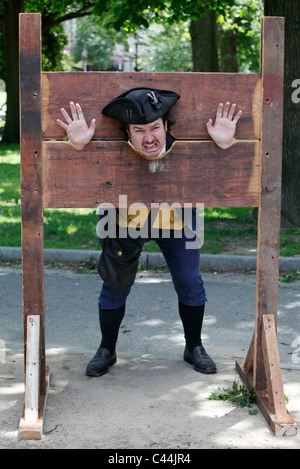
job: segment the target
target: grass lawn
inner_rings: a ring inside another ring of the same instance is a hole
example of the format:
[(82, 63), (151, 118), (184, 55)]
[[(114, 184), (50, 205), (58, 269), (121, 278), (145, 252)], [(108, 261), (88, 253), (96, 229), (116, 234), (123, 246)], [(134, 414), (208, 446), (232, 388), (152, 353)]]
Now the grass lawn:
[[(228, 247), (236, 247), (236, 254), (241, 253), (238, 246), (256, 245), (257, 223), (249, 214), (252, 210), (248, 208), (206, 208), (205, 213), (205, 221), (204, 230), (205, 240), (201, 251), (208, 253), (220, 253), (228, 251)], [(88, 249), (98, 249), (96, 226), (98, 220), (96, 210), (92, 209), (44, 209), (44, 242), (45, 248)], [(21, 246), (21, 215), (20, 192), (20, 158), (18, 145), (8, 145), (0, 144), (0, 246)], [(287, 256), (300, 255), (300, 227), (282, 229), (281, 238), (281, 256)], [(155, 242), (151, 241), (144, 246), (145, 251), (159, 251)]]

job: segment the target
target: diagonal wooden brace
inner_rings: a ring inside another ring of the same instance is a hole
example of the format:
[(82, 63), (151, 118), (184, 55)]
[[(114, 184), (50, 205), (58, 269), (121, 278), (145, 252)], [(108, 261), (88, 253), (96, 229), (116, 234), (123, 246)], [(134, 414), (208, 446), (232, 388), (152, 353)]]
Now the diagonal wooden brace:
[(297, 426), (293, 419), (288, 412), (286, 408), (283, 384), (277, 342), (277, 338), (276, 325), (274, 315), (270, 314), (264, 314), (262, 320), (262, 344), (267, 388), (266, 393), (262, 393), (259, 397), (260, 401), (260, 407), (265, 416), (268, 415), (271, 427), (276, 435), (285, 436), (292, 436), (297, 434)]
[(284, 392), (277, 341), (276, 323), (274, 315), (270, 314), (264, 314), (262, 318), (262, 336), (263, 363), (266, 379), (266, 389), (260, 389), (254, 379), (252, 370), (249, 366), (253, 352), (253, 340), (250, 346), (247, 359), (240, 359), (236, 360), (236, 368), (249, 390), (255, 387), (256, 395), (256, 401), (259, 408), (269, 424), (271, 429), (276, 436), (293, 436), (297, 434), (297, 425), (289, 413), (286, 408)]
[(279, 417), (285, 417), (287, 413), (285, 402), (284, 392), (280, 364), (279, 354), (277, 344), (277, 335), (274, 315), (270, 314), (263, 315), (262, 334), (263, 353), (267, 385), (267, 391), (269, 398), (269, 404), (273, 413)]

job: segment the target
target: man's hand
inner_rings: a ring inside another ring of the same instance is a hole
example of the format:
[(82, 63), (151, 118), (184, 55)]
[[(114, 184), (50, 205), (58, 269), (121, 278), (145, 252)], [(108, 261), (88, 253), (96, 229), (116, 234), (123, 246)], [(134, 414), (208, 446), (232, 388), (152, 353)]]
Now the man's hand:
[(220, 103), (217, 110), (215, 122), (213, 126), (211, 118), (207, 123), (207, 130), (212, 139), (219, 145), (223, 147), (230, 146), (233, 141), (234, 133), (235, 135), (236, 125), (242, 113), (241, 109), (233, 118), (235, 112), (236, 104), (232, 104), (230, 108), (230, 103), (226, 101), (226, 104)]
[(81, 149), (90, 141), (94, 134), (96, 121), (93, 119), (89, 128), (87, 124), (82, 111), (81, 107), (77, 102), (76, 106), (72, 101), (70, 104), (72, 119), (63, 107), (61, 110), (62, 114), (66, 120), (67, 124), (57, 118), (57, 123), (66, 130), (67, 135), (69, 139), (70, 144), (76, 149)]

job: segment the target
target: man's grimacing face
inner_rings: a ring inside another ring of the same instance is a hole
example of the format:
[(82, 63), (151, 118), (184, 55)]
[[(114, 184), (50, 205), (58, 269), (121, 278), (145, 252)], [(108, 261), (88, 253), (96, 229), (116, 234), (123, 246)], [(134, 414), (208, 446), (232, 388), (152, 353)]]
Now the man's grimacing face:
[(148, 124), (129, 124), (128, 132), (130, 140), (135, 149), (142, 154), (148, 158), (154, 158), (158, 156), (162, 150), (164, 146), (166, 137), (167, 125), (167, 121), (164, 122), (162, 118), (160, 118)]

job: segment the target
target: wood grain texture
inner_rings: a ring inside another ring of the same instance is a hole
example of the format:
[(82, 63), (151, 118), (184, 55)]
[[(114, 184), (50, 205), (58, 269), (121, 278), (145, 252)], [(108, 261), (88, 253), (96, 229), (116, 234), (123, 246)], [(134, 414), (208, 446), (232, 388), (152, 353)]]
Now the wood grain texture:
[(273, 413), (279, 417), (282, 417), (287, 415), (281, 370), (280, 367), (280, 361), (278, 347), (273, 345), (277, 343), (275, 318), (274, 314), (264, 314), (262, 321), (262, 343), (268, 393), (270, 407)]
[[(45, 363), (43, 249), (43, 207), (83, 207), (94, 208), (106, 202), (118, 207), (121, 196), (127, 196), (127, 205), (138, 202), (151, 206), (152, 203), (202, 203), (207, 207), (259, 206), (257, 269), (256, 315), (254, 336), (246, 360), (237, 365), (240, 375), (256, 389), (258, 404), (275, 434), (293, 435), (297, 430), (295, 423), (285, 409), (276, 334), (279, 263), (283, 94), (283, 57), (284, 19), (265, 17), (262, 22), (262, 74), (81, 72), (41, 73), (41, 27), (39, 14), (21, 14), (20, 19), (20, 89), (21, 111), (21, 183), (22, 217), (23, 295), (24, 322), (28, 315), (39, 315), (41, 332), (40, 349), (41, 377), (39, 394), (39, 415), (37, 428), (27, 428), (21, 418), (20, 433), (25, 438), (40, 438), (48, 384)], [(102, 115), (101, 110), (107, 103), (126, 90), (142, 86), (161, 89), (172, 89), (182, 96), (171, 111), (176, 121), (171, 133), (178, 139), (170, 151), (161, 160), (149, 161), (140, 157), (122, 140), (123, 136), (116, 121)], [(71, 100), (80, 102), (88, 122), (96, 117), (97, 127), (93, 141), (82, 151), (73, 150), (65, 141), (65, 133), (57, 123), (61, 107), (68, 109)], [(218, 102), (233, 101), (244, 113), (238, 125), (236, 136), (240, 141), (226, 151), (218, 148), (212, 141), (207, 139), (206, 123), (209, 118), (214, 119)], [(25, 327), (24, 348), (26, 356), (26, 331)], [(284, 417), (278, 419), (274, 412)]]
[(24, 417), (27, 422), (31, 424), (37, 422), (39, 415), (39, 405), (40, 365), (39, 361), (40, 351), (40, 315), (31, 315), (27, 317), (27, 342), (26, 365), (25, 395), (25, 410)]
[[(27, 315), (40, 315), (41, 333), (40, 347), (42, 358), (45, 354), (44, 313), (44, 285), (43, 226), (42, 177), (42, 151), (41, 128), (41, 23), (39, 14), (20, 14), (20, 114), (21, 138), (20, 142), (21, 164), (21, 194), (22, 236), (22, 268), (24, 339), (25, 362), (26, 364), (26, 343)], [(41, 379), (40, 388), (41, 393), (45, 393), (45, 364), (42, 359), (40, 375)]]
[(66, 142), (43, 142), (44, 207), (96, 207), (101, 203), (108, 202), (118, 207), (119, 195), (127, 195), (128, 204), (139, 202), (149, 205), (154, 202), (181, 203), (203, 203), (207, 206), (219, 207), (224, 206), (258, 206), (260, 182), (260, 142), (239, 142), (227, 150), (219, 149), (212, 141), (175, 141), (171, 151), (164, 157), (155, 161), (150, 161), (140, 157), (124, 142), (110, 142), (100, 141), (91, 143), (82, 151), (73, 150)]
[(283, 108), (284, 51), (284, 18), (264, 17), (262, 24), (262, 70), (263, 90), (262, 113), (262, 125), (261, 186), (259, 206), (258, 231), (257, 264), (256, 325), (255, 353), (254, 372), (254, 381), (258, 389), (266, 389), (266, 381), (262, 345), (262, 318), (264, 314), (273, 314), (277, 325), (280, 241), (281, 191)]
[[(266, 390), (256, 390), (256, 403), (262, 414), (266, 420), (269, 425), (275, 436), (293, 436), (297, 435), (297, 425), (293, 418), (288, 411), (284, 411), (284, 415), (276, 415), (272, 409), (270, 405), (270, 398)], [(249, 372), (246, 367), (245, 360), (243, 359), (236, 359), (236, 369), (249, 391), (253, 389), (254, 385), (253, 378), (253, 373)], [(275, 386), (272, 390), (276, 391)]]
[(42, 72), (42, 126), (44, 139), (61, 139), (65, 137), (63, 129), (57, 125), (56, 119), (61, 117), (60, 108), (65, 107), (68, 111), (70, 101), (80, 102), (88, 124), (95, 117), (96, 127), (95, 138), (105, 138), (110, 139), (123, 138), (119, 122), (101, 114), (101, 109), (108, 103), (117, 96), (132, 88), (143, 86), (160, 89), (172, 89), (182, 96), (171, 110), (176, 122), (172, 129), (173, 135), (177, 138), (188, 139), (207, 138), (206, 123), (210, 117), (214, 120), (218, 103), (228, 101), (237, 103), (237, 109), (242, 109), (243, 115), (239, 122), (236, 136), (240, 139), (260, 139), (261, 125), (261, 101), (262, 97), (261, 78), (260, 74), (180, 73), (151, 73), (137, 72), (133, 73), (119, 72)]

